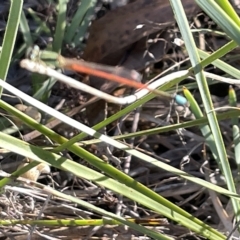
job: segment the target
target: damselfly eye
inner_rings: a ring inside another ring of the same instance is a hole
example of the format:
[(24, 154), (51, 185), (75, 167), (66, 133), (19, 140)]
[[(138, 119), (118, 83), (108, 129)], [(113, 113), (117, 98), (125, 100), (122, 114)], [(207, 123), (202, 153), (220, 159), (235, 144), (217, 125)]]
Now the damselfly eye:
[(35, 45), (33, 47), (29, 47), (26, 52), (26, 58), (28, 58), (34, 61), (39, 60), (40, 56), (40, 50), (39, 46)]

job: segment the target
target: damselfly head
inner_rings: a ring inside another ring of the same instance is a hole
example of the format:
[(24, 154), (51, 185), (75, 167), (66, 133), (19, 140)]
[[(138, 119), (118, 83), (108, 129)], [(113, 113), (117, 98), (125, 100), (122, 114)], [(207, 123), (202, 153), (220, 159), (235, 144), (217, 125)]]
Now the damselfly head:
[(26, 58), (27, 58), (34, 61), (39, 60), (40, 56), (40, 50), (39, 46), (35, 45), (32, 47), (28, 47), (26, 51)]

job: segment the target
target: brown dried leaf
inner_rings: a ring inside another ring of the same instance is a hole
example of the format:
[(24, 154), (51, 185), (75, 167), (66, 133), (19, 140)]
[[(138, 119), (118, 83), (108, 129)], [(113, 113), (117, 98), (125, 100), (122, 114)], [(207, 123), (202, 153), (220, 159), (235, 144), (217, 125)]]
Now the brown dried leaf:
[[(82, 59), (95, 62), (99, 62), (108, 55), (126, 47), (151, 34), (165, 28), (175, 21), (172, 10), (168, 0), (138, 0), (125, 6), (109, 12), (103, 17), (95, 21), (90, 28), (90, 33), (87, 45)], [(187, 16), (191, 16), (195, 13), (197, 6), (195, 2), (191, 0), (183, 0), (182, 2)], [(151, 22), (159, 25), (157, 28), (150, 24)], [(144, 26), (140, 28), (136, 27), (140, 25)]]

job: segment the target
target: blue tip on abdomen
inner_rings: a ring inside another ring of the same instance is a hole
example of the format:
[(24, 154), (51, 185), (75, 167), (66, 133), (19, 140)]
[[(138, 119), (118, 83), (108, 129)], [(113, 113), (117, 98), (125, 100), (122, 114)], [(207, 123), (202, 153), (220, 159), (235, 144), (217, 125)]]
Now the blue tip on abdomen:
[(187, 106), (188, 104), (188, 102), (186, 98), (181, 95), (178, 95), (178, 93), (175, 97), (175, 102), (179, 105), (183, 106)]

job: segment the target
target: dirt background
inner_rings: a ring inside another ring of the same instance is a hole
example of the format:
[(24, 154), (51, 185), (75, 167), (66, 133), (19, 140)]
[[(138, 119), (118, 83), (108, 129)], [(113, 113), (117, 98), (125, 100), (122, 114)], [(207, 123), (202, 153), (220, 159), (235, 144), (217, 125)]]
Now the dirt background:
[[(70, 57), (81, 57), (85, 60), (114, 66), (121, 65), (130, 69), (134, 69), (142, 73), (145, 81), (187, 58), (187, 53), (173, 43), (175, 37), (181, 37), (175, 22), (171, 8), (168, 0), (142, 0), (122, 1), (99, 1), (88, 32), (82, 43), (86, 48), (74, 48), (64, 45), (62, 55)], [(112, 148), (110, 154), (123, 160), (120, 167), (132, 177), (208, 224), (223, 231), (224, 229), (220, 224), (219, 219), (213, 206), (208, 191), (195, 184), (184, 180), (170, 173), (145, 164), (134, 158), (129, 161), (128, 156)], [(138, 137), (127, 142), (138, 149), (170, 165), (183, 170), (197, 177), (206, 179), (202, 169), (203, 164), (207, 161), (213, 174), (213, 181), (222, 186), (224, 185), (220, 174), (216, 173), (217, 166), (206, 146), (198, 128), (191, 128), (181, 131), (174, 131), (155, 135)], [(192, 115), (183, 116), (182, 111), (175, 107), (170, 111), (170, 104), (158, 99), (153, 99), (141, 108), (130, 114), (126, 118), (112, 124), (105, 130), (109, 136), (162, 126), (192, 119)], [(77, 196), (109, 211), (116, 212), (119, 206), (119, 198), (113, 193), (99, 187), (82, 179), (76, 179), (70, 175), (52, 168), (52, 177), (58, 185), (57, 189), (65, 188), (70, 192), (74, 189)], [(46, 239), (42, 234), (60, 239), (110, 239), (116, 233), (116, 239), (145, 239), (136, 232), (122, 227), (112, 227), (106, 226), (98, 229), (78, 227), (46, 228), (37, 228), (41, 234), (32, 234), (32, 239)], [(86, 102), (92, 97), (60, 84), (55, 84), (48, 104), (54, 107), (63, 99), (67, 100), (63, 108), (73, 108)], [(192, 0), (183, 0), (184, 7), (192, 29), (206, 29), (219, 30), (218, 26), (202, 12)], [(48, 25), (53, 32), (56, 21), (56, 10), (54, 5), (48, 5), (45, 0), (37, 1), (29, 0), (24, 3), (25, 8), (30, 7), (36, 11)], [(18, 58), (11, 66), (8, 77), (8, 82), (31, 95), (30, 74), (18, 66)], [(227, 42), (227, 38), (214, 33), (201, 31), (194, 34), (198, 46), (205, 51), (214, 51)], [(100, 101), (88, 106), (87, 111), (72, 116), (76, 119), (91, 126), (102, 120), (104, 116), (105, 101)], [(177, 239), (204, 239), (194, 235), (186, 229), (166, 219), (161, 218), (161, 224), (154, 229), (172, 236)], [(44, 211), (44, 216), (49, 219), (62, 218), (86, 217), (86, 213), (75, 212), (63, 206), (57, 206), (57, 200), (47, 206)], [(124, 207), (120, 212), (125, 216), (147, 218), (160, 218), (154, 213), (137, 205), (128, 199), (123, 199)], [(128, 94), (129, 88), (119, 88), (118, 84), (91, 77), (86, 81), (91, 85), (103, 91), (117, 95)], [(37, 216), (42, 206), (42, 200), (34, 200), (35, 207), (33, 211), (24, 205), (30, 200), (22, 194), (15, 198), (15, 208), (22, 212), (22, 217), (32, 218)], [(228, 84), (218, 84), (210, 87), (213, 101), (215, 107), (228, 106), (227, 96), (228, 90)], [(26, 239), (26, 235), (30, 228), (16, 227), (1, 227), (0, 239)], [(222, 121), (220, 125), (228, 152), (230, 164), (235, 168), (233, 159), (232, 144), (229, 134), (231, 130), (230, 121)], [(19, 157), (5, 154), (0, 164), (4, 170), (10, 173), (19, 162)], [(1, 38), (3, 37), (9, 6), (7, 1), (3, 1), (0, 5), (0, 13), (2, 17), (0, 21)], [(15, 219), (20, 218), (10, 203), (5, 199), (9, 199), (9, 192), (1, 197), (2, 211), (13, 211)], [(69, 138), (78, 132), (62, 124), (53, 129)], [(234, 67), (239, 66), (238, 49), (223, 58)], [(43, 49), (52, 40), (47, 36), (38, 36), (35, 43)], [(101, 157), (107, 154), (99, 150), (97, 144), (85, 147), (90, 151)], [(119, 110), (119, 106), (108, 104), (106, 115), (110, 115)], [(75, 11), (76, 1), (70, 1), (68, 16), (70, 20)], [(175, 67), (171, 71), (190, 68), (190, 64), (187, 60), (180, 65)], [(36, 23), (29, 17), (28, 21), (32, 32), (37, 28)], [(224, 74), (212, 66), (208, 66), (206, 70), (218, 74)], [(31, 143), (43, 145), (45, 141), (41, 137), (31, 141)], [(86, 164), (83, 159), (77, 159), (69, 153), (64, 154), (80, 163)], [(49, 178), (41, 177), (39, 181), (46, 184), (51, 184)], [(201, 106), (201, 99), (196, 88), (193, 93)], [(6, 98), (10, 104), (15, 104), (19, 102), (11, 98)], [(228, 201), (226, 197), (220, 196), (223, 204), (227, 205)], [(22, 36), (19, 32), (17, 45), (22, 43)], [(97, 217), (88, 213), (87, 217)], [(139, 118), (136, 124), (136, 117), (139, 113)], [(234, 90), (239, 93), (237, 85)], [(74, 76), (82, 81), (79, 75)], [(185, 79), (184, 84), (190, 83)], [(155, 118), (158, 114), (162, 117)], [(11, 238), (6, 235), (16, 236)]]

